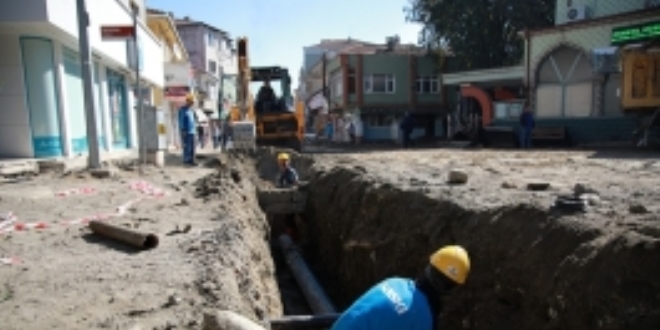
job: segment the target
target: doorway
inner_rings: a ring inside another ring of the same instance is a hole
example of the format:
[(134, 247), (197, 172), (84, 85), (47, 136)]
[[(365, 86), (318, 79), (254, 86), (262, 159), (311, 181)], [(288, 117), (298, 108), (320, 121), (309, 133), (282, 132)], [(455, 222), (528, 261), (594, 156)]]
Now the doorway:
[(129, 145), (128, 105), (127, 92), (127, 86), (125, 77), (119, 73), (109, 69), (107, 70), (108, 90), (108, 95), (110, 107), (110, 112), (112, 135), (112, 143), (114, 148), (121, 149), (127, 149)]

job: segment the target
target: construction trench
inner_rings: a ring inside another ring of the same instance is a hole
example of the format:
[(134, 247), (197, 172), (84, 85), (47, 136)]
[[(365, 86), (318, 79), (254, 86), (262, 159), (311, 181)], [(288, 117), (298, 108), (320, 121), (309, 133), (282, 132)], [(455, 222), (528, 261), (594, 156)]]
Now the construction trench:
[[(447, 329), (660, 329), (660, 233), (642, 230), (617, 230), (575, 221), (570, 216), (527, 204), (487, 207), (466, 206), (452, 199), (431, 197), (422, 191), (405, 190), (376, 180), (361, 166), (340, 166), (315, 163), (312, 156), (293, 154), (292, 163), (305, 183), (299, 190), (277, 191), (262, 182), (275, 180), (277, 172), (274, 149), (264, 149), (251, 156), (261, 182), (255, 190), (261, 208), (269, 220), (271, 250), (276, 270), (284, 317), (270, 317), (272, 329), (328, 328), (338, 313), (372, 285), (389, 276), (415, 277), (426, 263), (430, 254), (439, 246), (455, 243), (465, 246), (471, 256), (472, 270), (467, 284), (444, 300), (440, 328)], [(292, 315), (327, 315), (295, 319)], [(296, 223), (295, 233), (286, 228)]]

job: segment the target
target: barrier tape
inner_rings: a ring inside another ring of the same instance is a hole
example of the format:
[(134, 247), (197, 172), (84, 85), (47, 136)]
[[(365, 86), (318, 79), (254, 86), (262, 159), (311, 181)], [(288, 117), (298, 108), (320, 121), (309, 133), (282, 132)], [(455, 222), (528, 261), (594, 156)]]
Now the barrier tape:
[[(17, 223), (17, 217), (11, 212), (6, 216), (4, 221), (0, 223), (0, 234), (6, 234), (11, 232), (50, 228), (59, 225), (68, 226), (86, 224), (92, 221), (102, 221), (125, 215), (130, 207), (144, 199), (144, 197), (140, 197), (126, 202), (117, 207), (113, 213), (103, 214), (99, 214), (70, 220), (60, 221), (56, 221), (49, 223), (43, 222), (21, 223)], [(155, 198), (160, 198), (166, 196), (166, 192), (162, 189), (156, 187), (144, 181), (139, 181), (129, 184), (130, 188), (150, 197)], [(71, 189), (65, 191), (80, 191), (80, 189)], [(96, 190), (85, 189), (87, 192)]]
[(21, 261), (17, 258), (11, 257), (7, 257), (5, 258), (0, 258), (0, 265), (13, 265), (21, 263), (19, 262)]
[(164, 197), (166, 194), (165, 190), (159, 188), (152, 185), (147, 182), (143, 181), (137, 181), (135, 182), (134, 182), (129, 185), (131, 189), (141, 192), (143, 194), (154, 197), (159, 198)]
[(0, 231), (12, 225), (17, 221), (17, 217), (11, 211), (9, 212), (8, 212), (6, 216), (4, 216), (0, 215)]
[(96, 192), (96, 189), (87, 187), (82, 187), (84, 188), (77, 188), (69, 189), (61, 191), (55, 193), (56, 196), (61, 197), (65, 197), (73, 195), (88, 195), (92, 194)]

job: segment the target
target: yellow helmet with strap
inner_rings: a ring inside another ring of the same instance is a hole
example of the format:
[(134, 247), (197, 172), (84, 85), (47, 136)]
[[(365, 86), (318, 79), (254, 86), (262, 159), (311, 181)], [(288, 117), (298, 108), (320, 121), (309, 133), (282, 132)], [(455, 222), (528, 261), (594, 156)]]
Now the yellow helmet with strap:
[(467, 252), (463, 247), (456, 245), (449, 245), (451, 246), (446, 246), (440, 249), (430, 256), (430, 264), (449, 279), (458, 284), (463, 284), (465, 283), (470, 271), (470, 260)]

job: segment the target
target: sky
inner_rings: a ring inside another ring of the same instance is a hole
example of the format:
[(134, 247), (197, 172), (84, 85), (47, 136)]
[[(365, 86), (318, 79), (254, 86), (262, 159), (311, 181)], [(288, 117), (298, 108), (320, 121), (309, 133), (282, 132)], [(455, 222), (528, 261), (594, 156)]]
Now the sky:
[(352, 38), (370, 42), (385, 43), (385, 37), (399, 35), (402, 43), (416, 43), (420, 26), (406, 22), (403, 10), (408, 0), (247, 0), (146, 0), (147, 7), (173, 13), (178, 19), (188, 15), (192, 20), (201, 21), (228, 32), (233, 39), (244, 36), (249, 38), (249, 53), (251, 66), (283, 66), (289, 69), (294, 88), (298, 87), (298, 77), (303, 59), (303, 47), (313, 45), (324, 39)]

